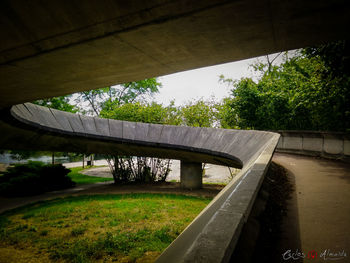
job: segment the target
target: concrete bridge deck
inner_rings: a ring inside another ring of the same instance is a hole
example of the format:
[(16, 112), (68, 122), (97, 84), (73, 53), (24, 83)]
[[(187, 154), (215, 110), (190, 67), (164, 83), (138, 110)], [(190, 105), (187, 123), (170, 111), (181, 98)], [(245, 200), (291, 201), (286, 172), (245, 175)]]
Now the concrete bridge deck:
[(2, 0), (0, 4), (0, 87), (1, 91), (0, 108), (48, 97), (56, 96), (154, 77), (196, 68), (230, 62), (275, 52), (298, 48), (339, 39), (349, 39), (350, 9), (346, 0), (319, 1), (315, 0), (295, 0), (291, 1), (269, 0), (247, 0), (243, 1), (221, 0), (176, 0), (172, 1), (154, 0), (111, 1), (107, 0), (64, 1), (56, 0), (46, 1)]

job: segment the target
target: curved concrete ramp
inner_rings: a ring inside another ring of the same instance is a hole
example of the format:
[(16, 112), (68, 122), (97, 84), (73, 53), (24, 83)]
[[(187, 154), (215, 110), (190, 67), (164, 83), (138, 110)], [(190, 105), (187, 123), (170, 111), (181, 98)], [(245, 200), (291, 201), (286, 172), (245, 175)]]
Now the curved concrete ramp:
[(138, 123), (82, 116), (46, 108), (32, 104), (28, 103), (14, 106), (1, 112), (0, 130), (1, 128), (0, 148), (5, 149), (24, 148), (42, 150), (99, 153), (125, 155), (150, 156), (178, 159), (193, 162), (205, 162), (242, 168), (241, 172), (220, 193), (167, 249), (159, 258), (158, 262), (223, 262), (229, 259), (237, 241), (242, 227), (249, 214), (253, 203), (278, 141), (279, 135), (271, 132), (216, 129)]
[(1, 126), (4, 135), (0, 139), (0, 148), (5, 149), (23, 148), (43, 150), (63, 151), (127, 155), (144, 156), (152, 156), (227, 165), (240, 168), (249, 162), (252, 156), (261, 151), (268, 141), (276, 135), (270, 132), (254, 131), (231, 130), (150, 124), (104, 119), (73, 114), (43, 107), (29, 103), (14, 106), (2, 115), (6, 117)]

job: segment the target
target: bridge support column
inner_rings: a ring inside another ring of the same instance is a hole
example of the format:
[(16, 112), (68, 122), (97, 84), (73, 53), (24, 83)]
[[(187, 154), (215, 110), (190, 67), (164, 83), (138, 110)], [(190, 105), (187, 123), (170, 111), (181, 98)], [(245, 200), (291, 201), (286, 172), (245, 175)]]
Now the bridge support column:
[(202, 164), (197, 162), (191, 162), (181, 161), (180, 174), (180, 183), (182, 188), (191, 189), (198, 189), (202, 188)]

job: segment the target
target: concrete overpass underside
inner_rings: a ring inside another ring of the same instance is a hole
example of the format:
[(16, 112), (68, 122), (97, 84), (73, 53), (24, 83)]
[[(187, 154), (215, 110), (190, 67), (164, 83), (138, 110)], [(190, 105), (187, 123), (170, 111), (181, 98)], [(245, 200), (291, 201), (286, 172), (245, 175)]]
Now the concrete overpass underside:
[(294, 49), (327, 41), (349, 38), (350, 10), (346, 0), (321, 1), (239, 0), (205, 0), (201, 1), (189, 0), (167, 1), (163, 0), (99, 1), (92, 0), (82, 1), (41, 1), (5, 0), (0, 2), (0, 108), (41, 98), (51, 97), (123, 83), (221, 63), (234, 61), (284, 50)]

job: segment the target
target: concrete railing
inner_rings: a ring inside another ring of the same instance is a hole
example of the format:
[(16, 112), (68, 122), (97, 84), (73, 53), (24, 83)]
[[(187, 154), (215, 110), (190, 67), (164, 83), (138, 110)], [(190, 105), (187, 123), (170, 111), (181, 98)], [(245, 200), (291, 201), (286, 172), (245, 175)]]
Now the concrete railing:
[(0, 148), (5, 149), (24, 148), (42, 150), (113, 154), (118, 155), (150, 156), (177, 159), (187, 162), (203, 162), (230, 166), (242, 168), (240, 172), (212, 201), (163, 253), (158, 259), (158, 262), (227, 262), (233, 252), (240, 235), (243, 226), (247, 220), (269, 165), (280, 135), (272, 132), (216, 129), (149, 124), (87, 117), (46, 108), (26, 103), (2, 111), (0, 115)]
[(284, 152), (293, 153), (331, 158), (344, 159), (348, 160), (350, 157), (350, 134), (345, 133), (333, 132), (304, 131), (303, 131), (276, 131), (281, 135), (277, 147), (276, 151), (280, 152)]

